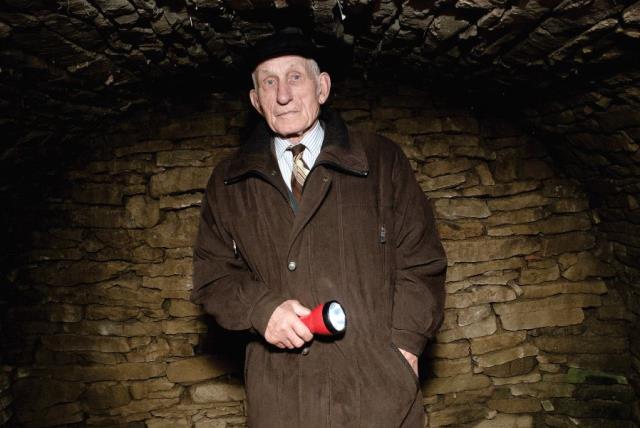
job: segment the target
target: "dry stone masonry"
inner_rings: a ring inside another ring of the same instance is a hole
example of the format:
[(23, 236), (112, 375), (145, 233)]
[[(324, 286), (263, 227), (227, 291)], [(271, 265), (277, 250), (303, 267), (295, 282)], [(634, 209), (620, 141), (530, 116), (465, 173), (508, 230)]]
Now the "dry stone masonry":
[[(330, 102), (352, 125), (382, 133), (402, 146), (413, 166), (422, 189), (432, 200), (449, 260), (445, 321), (424, 357), (422, 387), (428, 427), (633, 427), (639, 412), (633, 384), (638, 368), (638, 345), (629, 329), (638, 316), (627, 300), (625, 276), (618, 271), (622, 239), (609, 233), (604, 213), (590, 205), (590, 190), (553, 158), (541, 138), (523, 131), (510, 120), (460, 107), (459, 103), (410, 87), (348, 81), (338, 86)], [(60, 172), (64, 185), (45, 197), (47, 222), (29, 234), (30, 248), (8, 277), (15, 294), (8, 308), (3, 370), (0, 374), (0, 418), (22, 427), (83, 426), (234, 428), (246, 426), (240, 359), (226, 351), (227, 338), (217, 335), (211, 320), (187, 300), (191, 286), (191, 251), (203, 189), (213, 166), (236, 149), (250, 117), (242, 95), (212, 94), (206, 108), (182, 107), (164, 113), (159, 109), (132, 117), (104, 133), (91, 136), (90, 151)], [(116, 8), (108, 12), (123, 23), (136, 22), (133, 10)], [(611, 213), (627, 208), (610, 203)]]
[[(591, 82), (587, 90), (579, 93), (573, 90), (564, 90), (562, 99), (527, 108), (527, 118), (529, 125), (551, 141), (555, 158), (564, 165), (569, 175), (587, 184), (590, 190), (590, 203), (599, 222), (598, 230), (600, 235), (610, 243), (610, 260), (617, 274), (617, 287), (632, 312), (624, 316), (634, 323), (633, 331), (637, 331), (640, 311), (640, 267), (638, 260), (640, 253), (640, 170), (637, 163), (640, 159), (640, 150), (637, 142), (640, 135), (640, 98), (637, 93), (640, 76), (636, 71), (615, 74), (597, 83)], [(637, 334), (631, 334), (632, 364), (636, 372), (635, 381), (637, 385), (640, 368), (640, 343)], [(636, 407), (636, 415), (640, 413)]]

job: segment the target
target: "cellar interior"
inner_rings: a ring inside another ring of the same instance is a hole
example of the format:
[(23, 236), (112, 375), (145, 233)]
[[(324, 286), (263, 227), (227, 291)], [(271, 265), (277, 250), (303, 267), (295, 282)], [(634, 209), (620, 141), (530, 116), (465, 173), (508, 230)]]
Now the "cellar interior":
[(215, 164), (236, 150), (258, 118), (247, 100), (251, 82), (245, 62), (254, 43), (283, 26), (296, 25), (312, 36), (322, 52), (321, 66), (334, 78), (328, 108), (338, 111), (350, 126), (378, 132), (401, 145), (434, 207), (448, 259), (446, 311), (443, 325), (421, 359), (421, 382), (428, 427), (638, 427), (640, 423), (640, 261), (640, 2), (619, 0), (83, 0), (0, 0), (0, 163), (4, 252), (0, 252), (0, 425), (11, 427), (96, 426), (148, 428), (237, 428), (246, 426), (242, 347), (251, 336), (224, 332), (189, 299), (192, 272), (191, 253), (204, 186)]

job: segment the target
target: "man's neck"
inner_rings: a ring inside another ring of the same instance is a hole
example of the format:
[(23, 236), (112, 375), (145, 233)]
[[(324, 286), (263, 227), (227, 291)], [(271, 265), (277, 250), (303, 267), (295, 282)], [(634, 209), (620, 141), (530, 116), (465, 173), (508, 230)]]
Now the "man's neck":
[(319, 122), (317, 118), (312, 124), (311, 126), (307, 128), (300, 134), (295, 134), (287, 136), (283, 136), (279, 135), (277, 136), (285, 140), (291, 144), (291, 145), (295, 145), (300, 143), (309, 132), (314, 129)]

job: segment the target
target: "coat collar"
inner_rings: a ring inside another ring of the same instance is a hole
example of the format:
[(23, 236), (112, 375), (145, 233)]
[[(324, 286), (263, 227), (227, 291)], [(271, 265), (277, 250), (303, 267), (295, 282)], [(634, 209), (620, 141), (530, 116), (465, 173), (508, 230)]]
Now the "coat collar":
[[(364, 150), (359, 142), (349, 137), (349, 132), (345, 124), (338, 114), (330, 110), (323, 110), (320, 117), (325, 126), (325, 135), (321, 151), (314, 166), (324, 164), (351, 174), (366, 176), (368, 172), (368, 164)], [(263, 119), (257, 126), (247, 141), (231, 159), (226, 170), (224, 178), (225, 185), (240, 180), (251, 174), (256, 174), (266, 176), (273, 175), (273, 171), (277, 171), (277, 163), (271, 148), (272, 133)]]

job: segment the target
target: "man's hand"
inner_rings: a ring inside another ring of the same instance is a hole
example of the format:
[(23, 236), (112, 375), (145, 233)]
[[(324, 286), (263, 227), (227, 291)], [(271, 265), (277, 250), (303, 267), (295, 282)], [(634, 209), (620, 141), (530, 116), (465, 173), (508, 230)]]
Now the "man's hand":
[(282, 349), (286, 348), (291, 349), (302, 347), (307, 342), (313, 339), (313, 335), (299, 317), (308, 315), (312, 311), (302, 305), (296, 300), (287, 300), (281, 304), (275, 309), (268, 322), (264, 336), (267, 342), (277, 347)]
[(415, 355), (401, 348), (398, 348), (401, 353), (405, 358), (408, 362), (412, 368), (416, 376), (418, 376), (418, 357)]

